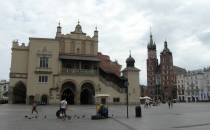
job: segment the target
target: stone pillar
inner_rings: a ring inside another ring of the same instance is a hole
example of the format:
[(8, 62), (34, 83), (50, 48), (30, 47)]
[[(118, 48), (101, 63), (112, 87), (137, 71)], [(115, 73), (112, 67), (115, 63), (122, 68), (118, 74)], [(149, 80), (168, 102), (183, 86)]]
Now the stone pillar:
[(26, 103), (28, 106), (29, 102), (29, 97), (30, 96), (26, 95)]
[(80, 104), (80, 99), (81, 89), (79, 88), (78, 87), (75, 93), (75, 104), (79, 104), (78, 105)]
[(79, 70), (83, 69), (82, 68), (82, 64), (80, 60), (79, 62)]

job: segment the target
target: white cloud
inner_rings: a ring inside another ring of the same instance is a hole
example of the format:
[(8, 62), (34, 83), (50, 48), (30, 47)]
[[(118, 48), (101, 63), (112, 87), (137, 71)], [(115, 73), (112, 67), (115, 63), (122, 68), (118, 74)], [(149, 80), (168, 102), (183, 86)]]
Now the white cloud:
[(208, 0), (203, 0), (199, 1), (195, 0), (190, 0), (186, 1), (180, 0), (173, 1), (169, 0), (132, 0), (134, 1), (126, 0), (70, 0), (26, 0), (7, 0), (0, 4), (0, 26), (1, 30), (0, 33), (1, 37), (0, 42), (0, 59), (5, 61), (1, 64), (0, 79), (8, 79), (11, 59), (11, 41), (15, 39), (19, 39), (19, 41), (27, 43), (29, 37), (54, 37), (55, 35), (57, 23), (60, 19), (63, 28), (63, 32), (66, 33), (73, 31), (78, 19), (80, 20), (84, 32), (92, 36), (95, 26), (97, 26), (99, 31), (99, 50), (104, 53), (110, 55), (111, 59), (116, 59), (125, 67), (125, 61), (129, 54), (129, 50), (132, 49), (132, 55), (136, 61), (136, 66), (141, 69), (141, 83), (146, 84), (146, 66), (147, 50), (146, 46), (149, 40), (149, 29), (152, 25), (152, 31), (157, 45), (158, 57), (163, 48), (163, 43), (166, 38), (168, 40), (169, 48), (173, 52), (174, 64), (188, 69), (192, 69), (210, 65), (210, 55), (209, 51), (210, 47), (209, 43), (210, 21), (208, 18), (210, 14)]

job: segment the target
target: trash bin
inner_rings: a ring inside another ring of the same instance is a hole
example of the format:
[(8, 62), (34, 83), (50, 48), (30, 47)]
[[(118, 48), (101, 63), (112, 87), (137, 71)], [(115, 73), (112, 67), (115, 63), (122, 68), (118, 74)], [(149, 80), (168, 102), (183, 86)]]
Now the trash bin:
[(142, 115), (141, 110), (141, 106), (136, 106), (135, 111), (136, 118), (137, 117), (141, 117)]

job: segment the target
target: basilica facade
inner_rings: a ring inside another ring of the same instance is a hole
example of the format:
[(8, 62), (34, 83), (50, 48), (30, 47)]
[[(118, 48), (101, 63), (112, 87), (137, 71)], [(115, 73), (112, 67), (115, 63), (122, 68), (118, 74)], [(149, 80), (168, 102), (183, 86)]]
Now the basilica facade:
[(153, 39), (152, 34), (150, 34), (150, 40), (147, 46), (148, 55), (147, 62), (147, 82), (148, 90), (147, 94), (154, 99), (160, 99), (163, 101), (170, 100), (176, 98), (176, 87), (175, 83), (176, 79), (175, 69), (174, 69), (172, 52), (169, 50), (168, 45), (166, 40), (164, 43), (164, 47), (160, 54), (160, 63), (158, 63), (156, 47), (155, 41), (154, 43)]
[(60, 24), (57, 27), (55, 38), (40, 38), (30, 37), (28, 45), (21, 44), (17, 41), (13, 41), (12, 48), (12, 54), (10, 73), (9, 96), (9, 103), (23, 103), (30, 104), (35, 101), (41, 104), (55, 104), (59, 103), (61, 99), (65, 98), (69, 104), (95, 104), (95, 94), (106, 94), (110, 95), (108, 103), (123, 104), (126, 100), (126, 92), (125, 81), (127, 80), (129, 84), (128, 89), (129, 103), (134, 104), (139, 103), (140, 92), (139, 81), (139, 69), (135, 67), (135, 61), (130, 54), (126, 61), (127, 66), (121, 72), (121, 66), (115, 61), (111, 61), (108, 55), (104, 55), (98, 51), (98, 31), (96, 27), (93, 36), (89, 36), (83, 32), (79, 21), (75, 28), (75, 30), (67, 34), (63, 34)]

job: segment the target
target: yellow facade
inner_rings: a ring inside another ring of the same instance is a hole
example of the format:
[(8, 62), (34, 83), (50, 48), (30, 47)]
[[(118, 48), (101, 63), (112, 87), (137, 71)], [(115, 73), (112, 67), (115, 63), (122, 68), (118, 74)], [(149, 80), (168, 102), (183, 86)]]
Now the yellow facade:
[[(107, 75), (101, 75), (99, 65), (100, 61), (97, 57), (98, 51), (98, 33), (97, 28), (94, 32), (94, 35), (91, 37), (82, 32), (82, 28), (79, 22), (76, 26), (74, 31), (69, 34), (62, 34), (62, 27), (58, 26), (55, 38), (38, 38), (30, 37), (28, 45), (18, 43), (18, 41), (13, 41), (12, 50), (12, 54), (10, 74), (9, 103), (24, 103), (29, 104), (35, 101), (42, 104), (58, 104), (62, 98), (66, 98), (69, 104), (95, 104), (94, 95), (97, 94), (110, 94), (110, 103), (121, 104), (125, 103), (126, 97), (125, 89), (117, 83), (106, 79)], [(129, 103), (139, 103), (140, 92), (139, 81), (139, 71), (130, 71), (126, 69), (124, 71), (127, 75), (128, 81), (130, 82), (129, 89)], [(119, 77), (119, 83), (121, 82)]]

